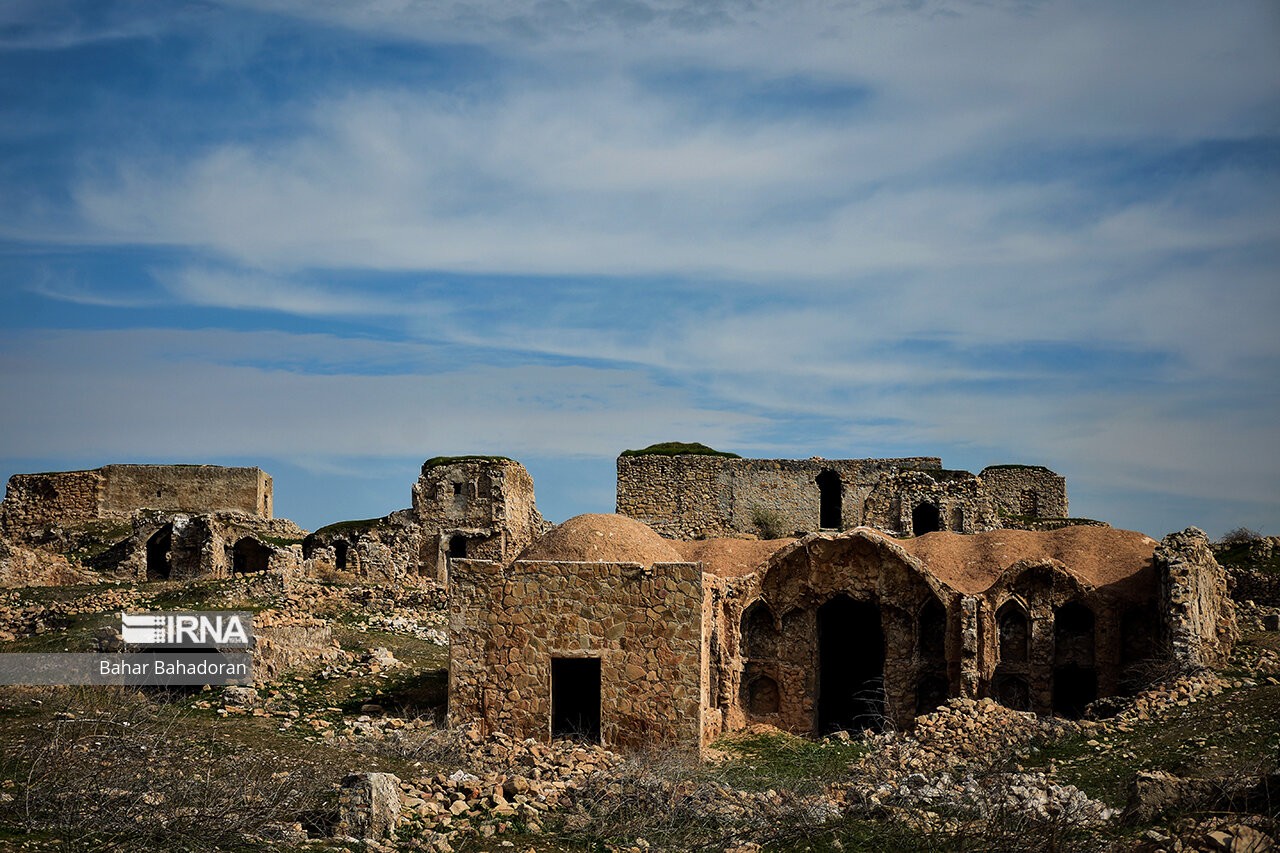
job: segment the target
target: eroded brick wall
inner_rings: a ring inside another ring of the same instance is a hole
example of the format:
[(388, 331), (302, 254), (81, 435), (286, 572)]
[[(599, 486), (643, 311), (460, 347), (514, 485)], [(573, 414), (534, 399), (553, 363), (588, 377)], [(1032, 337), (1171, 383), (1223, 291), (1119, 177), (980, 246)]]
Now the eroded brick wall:
[(449, 715), (451, 726), (474, 724), (520, 738), (550, 739), (552, 724), (552, 661), (556, 658), (599, 658), (601, 685), (600, 730), (604, 744), (633, 747), (665, 743), (697, 749), (702, 735), (703, 585), (700, 565), (682, 563), (656, 564), (649, 570), (637, 564), (538, 562), (517, 562), (504, 569), (500, 564), (463, 560), (456, 562), (451, 577), (450, 629), (451, 641)]

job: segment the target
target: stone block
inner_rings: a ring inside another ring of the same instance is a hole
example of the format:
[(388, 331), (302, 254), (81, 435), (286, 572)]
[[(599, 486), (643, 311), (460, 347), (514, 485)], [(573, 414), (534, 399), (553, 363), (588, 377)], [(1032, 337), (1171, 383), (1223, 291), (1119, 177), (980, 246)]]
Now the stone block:
[(378, 839), (390, 836), (399, 824), (401, 807), (400, 779), (392, 773), (366, 773), (349, 774), (342, 779), (339, 795), (339, 816), (338, 835), (346, 835), (366, 839)]

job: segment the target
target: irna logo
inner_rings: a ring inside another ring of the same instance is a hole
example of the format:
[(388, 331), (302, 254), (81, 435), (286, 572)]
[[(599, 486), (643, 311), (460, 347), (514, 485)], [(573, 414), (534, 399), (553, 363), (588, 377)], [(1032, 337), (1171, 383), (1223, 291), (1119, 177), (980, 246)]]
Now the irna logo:
[(163, 612), (139, 614), (122, 614), (122, 638), (125, 643), (137, 645), (164, 645), (184, 647), (235, 647), (246, 648), (250, 646), (252, 613), (242, 612), (186, 612), (182, 613)]

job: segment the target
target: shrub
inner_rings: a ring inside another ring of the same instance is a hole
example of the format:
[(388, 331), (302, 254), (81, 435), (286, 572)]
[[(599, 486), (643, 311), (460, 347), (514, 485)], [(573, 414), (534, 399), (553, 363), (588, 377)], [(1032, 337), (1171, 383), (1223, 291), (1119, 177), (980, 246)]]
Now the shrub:
[(1241, 526), (1233, 529), (1224, 534), (1218, 544), (1227, 546), (1239, 544), (1244, 544), (1257, 539), (1262, 538), (1259, 532), (1249, 527)]
[(742, 458), (737, 454), (719, 451), (700, 443), (664, 442), (654, 444), (639, 450), (625, 450), (619, 455), (624, 456), (659, 455), (671, 456), (684, 455), (707, 455), (728, 458)]
[(786, 534), (785, 519), (779, 511), (757, 506), (753, 506), (750, 513), (751, 524), (757, 529), (761, 538), (765, 540), (783, 538)]
[(314, 769), (322, 764), (294, 761), (286, 770), (279, 757), (265, 751), (240, 749), (217, 738), (215, 732), (192, 729), (183, 714), (156, 707), (144, 695), (123, 688), (98, 688), (77, 690), (51, 722), (29, 728), (29, 737), (4, 746), (2, 757), (5, 772), (15, 777), (14, 802), (8, 806), (12, 817), (32, 831), (48, 831), (60, 839), (64, 849), (207, 849), (241, 842), (246, 836), (268, 834), (320, 806), (333, 786)]

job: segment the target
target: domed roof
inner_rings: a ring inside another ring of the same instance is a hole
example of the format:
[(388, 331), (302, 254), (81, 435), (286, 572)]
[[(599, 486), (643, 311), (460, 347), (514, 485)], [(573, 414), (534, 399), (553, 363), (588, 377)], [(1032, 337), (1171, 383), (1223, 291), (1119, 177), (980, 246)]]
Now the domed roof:
[(654, 563), (685, 562), (680, 553), (673, 548), (671, 543), (642, 522), (625, 516), (613, 514), (583, 514), (572, 518), (553, 528), (530, 544), (518, 555), (517, 560), (540, 561), (638, 563), (649, 567)]

